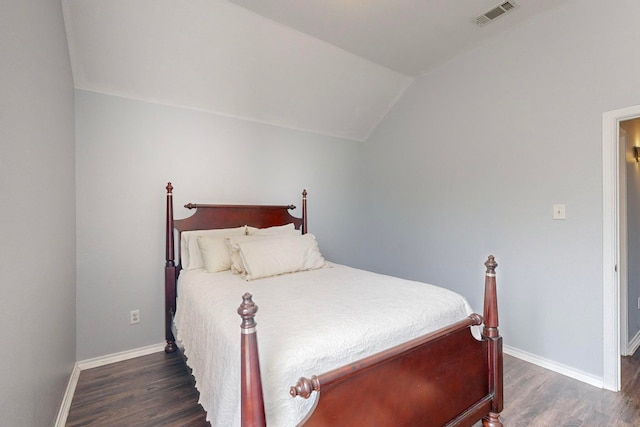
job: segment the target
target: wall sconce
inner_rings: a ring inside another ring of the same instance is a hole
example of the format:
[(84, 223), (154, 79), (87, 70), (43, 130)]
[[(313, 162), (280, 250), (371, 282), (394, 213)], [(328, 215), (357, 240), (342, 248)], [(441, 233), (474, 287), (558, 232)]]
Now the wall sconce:
[(636, 161), (636, 162), (640, 162), (640, 147), (636, 146), (634, 146), (633, 149), (633, 155)]

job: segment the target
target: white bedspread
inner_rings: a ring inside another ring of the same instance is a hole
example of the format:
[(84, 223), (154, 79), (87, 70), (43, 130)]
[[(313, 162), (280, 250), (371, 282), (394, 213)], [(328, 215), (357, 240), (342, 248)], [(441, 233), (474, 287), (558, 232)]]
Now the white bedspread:
[(212, 274), (202, 270), (182, 271), (179, 280), (179, 294), (176, 317), (177, 338), (183, 345), (200, 394), (200, 401), (212, 426), (240, 426), (240, 316), (236, 313), (244, 292), (250, 292), (259, 308), (256, 318), (258, 324), (257, 331), (267, 422), (270, 427), (293, 427), (312, 409), (317, 392), (310, 399), (292, 398), (287, 392), (300, 376), (318, 375), (462, 319), (471, 314), (471, 308), (464, 298), (453, 292), (439, 287), (377, 274), (333, 264), (330, 268), (290, 274), (247, 282), (227, 271)]

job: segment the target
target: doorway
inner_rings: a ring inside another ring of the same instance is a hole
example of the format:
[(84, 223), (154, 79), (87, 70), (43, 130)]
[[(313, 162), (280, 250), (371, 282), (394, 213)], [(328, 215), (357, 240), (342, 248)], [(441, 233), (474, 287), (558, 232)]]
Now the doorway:
[(621, 195), (620, 202), (620, 243), (621, 259), (620, 282), (620, 320), (621, 340), (620, 345), (621, 355), (626, 356), (633, 355), (640, 345), (640, 266), (637, 261), (640, 257), (640, 185), (640, 116), (632, 119), (619, 121), (620, 167), (620, 189)]
[[(620, 123), (640, 117), (640, 105), (603, 113), (603, 365), (603, 388), (615, 391), (620, 391), (620, 358), (623, 353), (621, 343), (625, 343), (628, 349), (628, 323), (627, 273), (627, 256), (626, 176), (626, 156), (628, 141), (621, 145), (621, 134), (627, 139), (620, 131)], [(621, 269), (624, 273), (624, 280), (621, 280)], [(625, 339), (621, 339), (623, 330)], [(624, 179), (620, 176), (624, 173)]]

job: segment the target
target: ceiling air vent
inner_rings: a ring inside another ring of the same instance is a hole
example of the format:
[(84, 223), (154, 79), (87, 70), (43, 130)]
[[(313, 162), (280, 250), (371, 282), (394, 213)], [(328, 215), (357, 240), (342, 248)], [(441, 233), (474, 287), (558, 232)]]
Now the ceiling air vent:
[(512, 10), (516, 9), (516, 4), (511, 1), (502, 3), (490, 10), (479, 16), (474, 18), (474, 22), (479, 26), (483, 26)]

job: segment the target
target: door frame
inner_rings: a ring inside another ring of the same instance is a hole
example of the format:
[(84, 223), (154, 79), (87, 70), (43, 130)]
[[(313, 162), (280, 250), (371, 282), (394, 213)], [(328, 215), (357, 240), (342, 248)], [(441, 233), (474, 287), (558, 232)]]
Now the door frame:
[(621, 211), (620, 174), (624, 167), (621, 163), (625, 160), (621, 154), (619, 140), (619, 122), (640, 117), (640, 105), (638, 105), (603, 113), (603, 244), (603, 388), (619, 392), (621, 380), (620, 368), (621, 344), (621, 285), (619, 268), (621, 261), (627, 262), (621, 259)]

